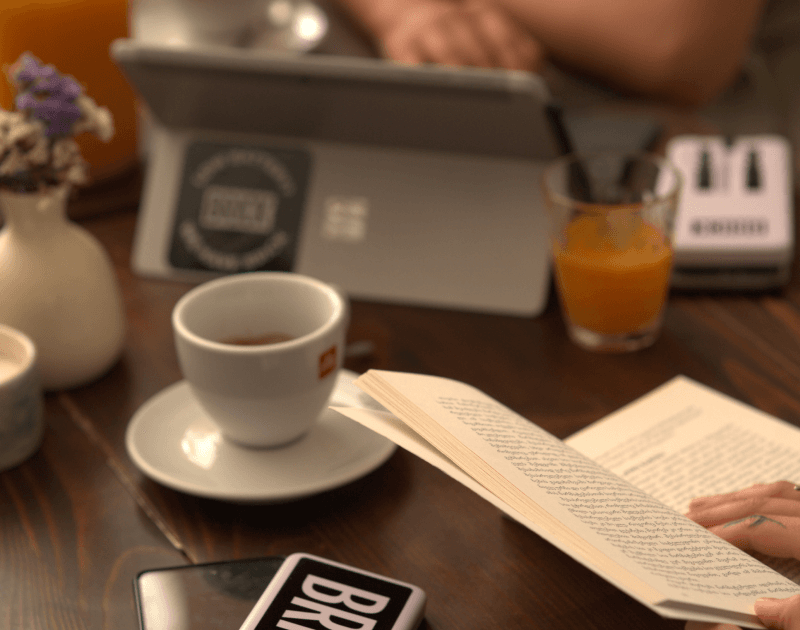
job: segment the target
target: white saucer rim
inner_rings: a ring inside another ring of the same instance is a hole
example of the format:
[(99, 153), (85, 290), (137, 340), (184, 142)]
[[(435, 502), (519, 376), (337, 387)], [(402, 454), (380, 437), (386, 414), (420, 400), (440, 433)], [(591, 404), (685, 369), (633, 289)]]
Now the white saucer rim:
[[(164, 388), (145, 401), (133, 414), (126, 429), (125, 439), (126, 451), (136, 467), (146, 476), (160, 484), (180, 492), (194, 496), (228, 502), (244, 504), (264, 504), (288, 502), (301, 499), (344, 486), (365, 476), (383, 465), (396, 451), (397, 445), (386, 439), (381, 449), (376, 449), (372, 454), (368, 465), (353, 468), (351, 472), (326, 480), (320, 479), (313, 483), (306, 484), (306, 489), (290, 488), (284, 491), (273, 490), (268, 493), (217, 491), (207, 487), (169, 475), (152, 465), (142, 453), (134, 438), (139, 423), (148, 416), (152, 409), (176, 394), (175, 390), (189, 388), (188, 383), (183, 379)], [(326, 408), (322, 413), (338, 413)], [(227, 448), (247, 448), (229, 444)], [(348, 376), (348, 370), (341, 370), (343, 375)], [(283, 448), (292, 448), (291, 444)]]

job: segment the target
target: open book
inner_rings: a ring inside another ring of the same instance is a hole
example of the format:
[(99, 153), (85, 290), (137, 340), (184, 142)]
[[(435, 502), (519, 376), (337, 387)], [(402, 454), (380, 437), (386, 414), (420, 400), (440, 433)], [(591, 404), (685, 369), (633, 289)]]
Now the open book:
[(475, 388), (450, 379), (414, 374), (371, 370), (357, 379), (355, 384), (386, 408), (335, 408), (339, 412), (381, 434), (433, 464), (643, 604), (667, 618), (734, 623), (751, 627), (762, 627), (753, 613), (753, 602), (760, 596), (785, 597), (800, 592), (800, 562), (785, 561), (777, 570), (739, 550), (682, 515), (692, 497), (735, 490), (757, 482), (800, 479), (800, 430), (681, 376), (562, 442)]

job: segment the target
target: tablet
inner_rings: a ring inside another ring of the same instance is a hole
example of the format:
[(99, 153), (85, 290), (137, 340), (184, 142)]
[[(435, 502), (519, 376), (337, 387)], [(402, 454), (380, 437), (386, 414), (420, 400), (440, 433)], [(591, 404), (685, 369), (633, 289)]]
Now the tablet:
[(133, 248), (133, 267), (138, 273), (187, 280), (255, 270), (298, 271), (338, 285), (355, 298), (533, 316), (544, 308), (549, 286), (547, 227), (538, 181), (542, 165), (558, 153), (549, 115), (550, 95), (539, 76), (517, 71), (402, 65), (378, 59), (275, 53), (228, 48), (175, 48), (128, 39), (114, 41), (111, 52), (153, 115), (148, 136), (146, 180)]

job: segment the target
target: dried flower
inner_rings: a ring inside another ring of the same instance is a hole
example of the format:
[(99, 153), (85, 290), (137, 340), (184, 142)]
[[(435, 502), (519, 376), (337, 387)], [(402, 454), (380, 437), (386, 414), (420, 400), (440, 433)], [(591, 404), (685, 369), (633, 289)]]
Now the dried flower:
[(89, 97), (83, 94), (83, 89), (73, 77), (61, 75), (52, 65), (44, 65), (30, 53), (24, 53), (7, 71), (8, 80), (16, 88), (15, 111), (0, 110), (0, 187), (23, 191), (31, 191), (54, 185), (86, 183), (88, 168), (73, 137), (86, 132), (93, 133), (106, 143), (114, 135), (113, 120), (108, 109), (99, 106)]

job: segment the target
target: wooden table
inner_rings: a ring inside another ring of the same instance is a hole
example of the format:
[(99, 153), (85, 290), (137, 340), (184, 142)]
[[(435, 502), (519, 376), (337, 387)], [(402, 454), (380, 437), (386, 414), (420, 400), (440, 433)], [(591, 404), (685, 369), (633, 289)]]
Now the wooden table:
[[(426, 627), (437, 630), (635, 628), (682, 628), (681, 623), (665, 622), (431, 466), (400, 449), (377, 471), (340, 489), (292, 503), (256, 506), (234, 505), (181, 494), (149, 480), (133, 465), (124, 448), (124, 432), (133, 413), (150, 397), (181, 378), (172, 339), (170, 312), (177, 299), (192, 285), (136, 277), (129, 266), (136, 203), (126, 203), (113, 213), (81, 219), (111, 252), (124, 293), (129, 327), (123, 358), (106, 376), (86, 387), (46, 396), (46, 437), (40, 451), (23, 465), (0, 475), (0, 630), (135, 630), (138, 626), (132, 598), (132, 580), (137, 572), (152, 567), (307, 551), (417, 584), (429, 594)], [(783, 292), (751, 294), (673, 294), (670, 299), (663, 335), (651, 349), (624, 355), (590, 354), (568, 341), (554, 295), (544, 315), (531, 319), (360, 302), (353, 303), (349, 340), (374, 343), (374, 354), (347, 362), (347, 368), (360, 372), (371, 367), (445, 375), (473, 384), (562, 438), (682, 373), (800, 426), (800, 279), (795, 268), (794, 280)]]

